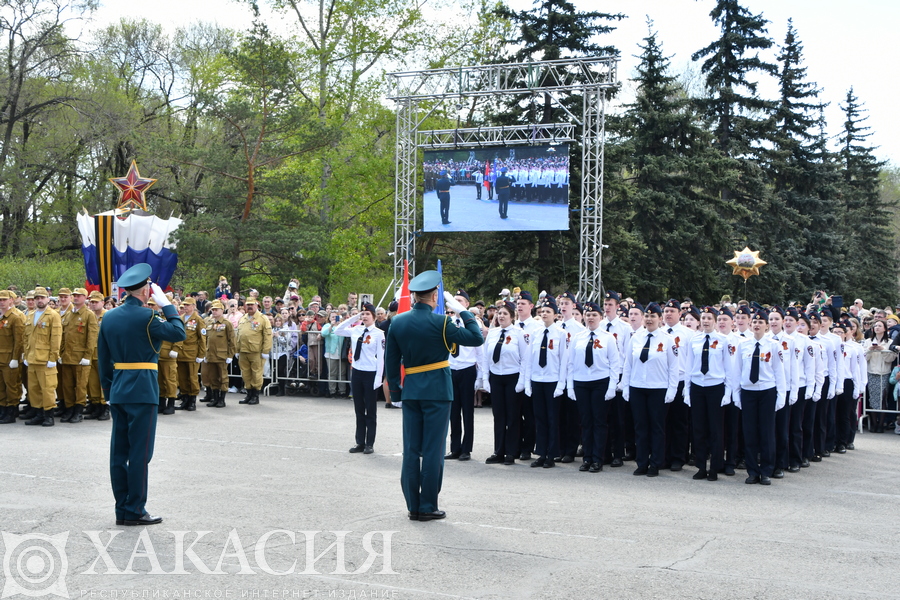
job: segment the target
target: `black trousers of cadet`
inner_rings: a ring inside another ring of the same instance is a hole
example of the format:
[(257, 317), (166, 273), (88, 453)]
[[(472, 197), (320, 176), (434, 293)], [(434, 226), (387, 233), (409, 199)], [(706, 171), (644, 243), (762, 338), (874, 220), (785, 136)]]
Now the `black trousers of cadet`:
[(799, 389), (796, 403), (790, 407), (791, 413), (790, 417), (789, 436), (789, 466), (799, 467), (804, 457), (803, 450), (804, 428), (804, 414), (807, 408), (807, 403), (811, 403), (810, 399), (806, 398), (806, 386)]
[(577, 402), (571, 400), (568, 396), (566, 391), (558, 400), (559, 412), (559, 422), (560, 456), (569, 456), (574, 457), (576, 453), (581, 440), (581, 432)]
[(633, 456), (634, 440), (634, 433), (633, 420), (630, 408), (624, 400), (621, 392), (616, 392), (614, 398), (610, 401), (608, 422), (609, 428), (606, 458), (617, 458), (622, 459), (630, 451)]
[(520, 433), (520, 452), (527, 453), (532, 453), (535, 449), (535, 418), (532, 398), (522, 392), (517, 394), (521, 414)]
[(737, 406), (732, 403), (724, 406), (724, 445), (726, 453), (725, 458), (725, 465), (735, 468), (740, 461), (743, 460), (743, 447), (742, 412)]
[(654, 389), (630, 387), (629, 398), (635, 425), (636, 461), (638, 468), (646, 468), (650, 466), (662, 468), (665, 455), (665, 429), (667, 406), (665, 402), (666, 389)]
[(603, 464), (603, 455), (605, 451), (608, 431), (608, 417), (609, 403), (604, 399), (610, 382), (609, 377), (600, 380), (590, 381), (574, 381), (574, 388), (582, 426), (583, 462)]
[(669, 404), (666, 420), (666, 441), (665, 464), (670, 465), (677, 463), (683, 465), (688, 463), (690, 416), (690, 409), (684, 402), (683, 392), (684, 388), (684, 382), (680, 382), (673, 402)]
[(353, 396), (356, 419), (356, 428), (355, 439), (357, 445), (373, 446), (376, 433), (376, 421), (377, 399), (376, 392), (374, 388), (375, 378), (375, 372), (359, 370), (354, 368), (351, 374), (351, 391)]
[(821, 401), (816, 402), (809, 398), (804, 409), (802, 422), (803, 431), (802, 454), (803, 458), (809, 460), (816, 454), (815, 449), (815, 443), (816, 417), (818, 410), (818, 406)]
[(830, 400), (826, 406), (826, 430), (824, 448), (830, 452), (835, 450), (837, 433), (836, 426), (836, 414), (838, 398), (842, 393), (843, 387), (840, 381), (838, 382), (834, 397)]
[(763, 476), (770, 477), (774, 471), (775, 451), (775, 409), (777, 398), (777, 389), (773, 387), (766, 390), (742, 390), (740, 394), (743, 414), (743, 425), (745, 445), (745, 453), (744, 457), (747, 468), (748, 476)]
[(787, 469), (789, 465), (790, 422), (792, 407), (788, 402), (787, 397), (790, 393), (786, 391), (785, 406), (775, 412), (775, 468), (780, 469)]
[(712, 386), (701, 386), (693, 384), (690, 389), (691, 412), (693, 429), (693, 449), (695, 457), (695, 464), (699, 471), (707, 471), (707, 455), (710, 454), (709, 472), (718, 473), (724, 466), (724, 412), (721, 404), (725, 388), (724, 383)]
[(473, 365), (467, 368), (451, 371), (453, 390), (453, 398), (450, 415), (450, 453), (471, 453), (473, 446), (474, 412), (474, 387), (477, 376), (477, 367)]
[(842, 394), (836, 400), (836, 445), (840, 445), (845, 447), (852, 441), (851, 436), (856, 424), (856, 407), (857, 403), (853, 397), (853, 383), (852, 379), (845, 379)]
[(558, 420), (559, 412), (558, 404), (569, 400), (563, 396), (556, 398), (552, 395), (557, 387), (557, 382), (540, 382), (532, 381), (532, 401), (534, 413), (535, 431), (535, 450), (539, 457), (553, 459), (560, 456), (559, 433), (559, 424)]
[(828, 402), (826, 397), (831, 385), (831, 378), (826, 375), (823, 385), (821, 398), (817, 404), (815, 415), (815, 422), (813, 428), (813, 437), (814, 455), (823, 456), (823, 451), (826, 450), (826, 439), (828, 424), (828, 412), (834, 409), (829, 409)]
[(491, 402), (494, 430), (494, 453), (499, 456), (504, 456), (508, 458), (517, 458), (519, 454), (519, 440), (520, 410), (515, 389), (518, 380), (519, 374), (499, 375), (491, 373), (489, 377), (491, 392)]

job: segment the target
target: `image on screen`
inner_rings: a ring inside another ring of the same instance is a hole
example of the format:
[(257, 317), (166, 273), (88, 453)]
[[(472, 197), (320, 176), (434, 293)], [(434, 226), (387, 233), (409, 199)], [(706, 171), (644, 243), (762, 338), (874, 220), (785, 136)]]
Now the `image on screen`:
[(459, 150), (424, 151), (424, 232), (473, 231), (518, 231), (565, 230), (569, 228), (569, 144), (535, 146), (495, 147)]

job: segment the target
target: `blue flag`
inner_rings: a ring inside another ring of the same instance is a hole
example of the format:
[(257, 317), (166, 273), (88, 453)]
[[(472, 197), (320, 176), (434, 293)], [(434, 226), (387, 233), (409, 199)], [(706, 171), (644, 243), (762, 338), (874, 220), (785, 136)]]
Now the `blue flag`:
[(442, 315), (446, 314), (445, 313), (444, 296), (444, 290), (442, 276), (442, 266), (441, 261), (442, 260), (438, 259), (437, 264), (437, 270), (440, 275), (441, 273), (441, 280), (438, 287), (438, 297), (436, 306), (434, 310), (434, 313)]

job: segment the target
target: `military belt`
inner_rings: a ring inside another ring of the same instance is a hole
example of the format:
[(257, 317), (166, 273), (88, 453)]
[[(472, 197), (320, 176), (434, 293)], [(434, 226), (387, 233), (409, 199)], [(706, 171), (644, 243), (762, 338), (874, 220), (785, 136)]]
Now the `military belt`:
[(158, 367), (157, 363), (147, 362), (137, 362), (133, 363), (114, 363), (114, 370), (152, 370), (157, 371)]
[(441, 369), (449, 366), (449, 360), (428, 364), (412, 367), (405, 367), (405, 374), (407, 375), (425, 372), (435, 370)]

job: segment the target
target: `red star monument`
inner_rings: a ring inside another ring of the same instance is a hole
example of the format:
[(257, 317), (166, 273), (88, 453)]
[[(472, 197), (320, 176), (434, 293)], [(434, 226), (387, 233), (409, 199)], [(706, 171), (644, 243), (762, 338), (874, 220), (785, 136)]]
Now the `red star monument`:
[(141, 178), (135, 161), (133, 160), (125, 177), (109, 178), (109, 181), (120, 190), (120, 194), (118, 202), (117, 209), (124, 210), (140, 209), (146, 212), (147, 208), (145, 193), (157, 180), (155, 179)]

